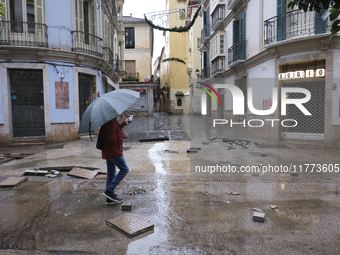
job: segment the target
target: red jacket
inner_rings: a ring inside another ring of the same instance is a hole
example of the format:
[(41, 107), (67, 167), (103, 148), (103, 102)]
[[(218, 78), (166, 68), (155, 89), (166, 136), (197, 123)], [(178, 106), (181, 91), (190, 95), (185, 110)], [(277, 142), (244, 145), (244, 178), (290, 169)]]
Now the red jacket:
[(123, 156), (123, 150), (122, 141), (124, 137), (124, 136), (121, 131), (121, 127), (122, 128), (126, 125), (125, 121), (118, 123), (116, 119), (116, 118), (112, 120), (103, 125), (102, 132), (103, 137), (105, 146), (103, 150), (102, 151), (102, 159), (108, 159), (117, 158)]

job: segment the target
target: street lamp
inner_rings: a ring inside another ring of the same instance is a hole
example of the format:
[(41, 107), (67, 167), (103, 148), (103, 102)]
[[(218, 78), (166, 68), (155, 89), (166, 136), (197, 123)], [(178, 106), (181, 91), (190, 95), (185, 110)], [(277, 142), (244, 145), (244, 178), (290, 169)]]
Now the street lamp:
[(200, 72), (198, 68), (195, 70), (195, 71), (197, 78), (197, 83), (196, 88), (199, 88), (200, 79), (201, 75), (200, 77)]
[(195, 72), (197, 77), (199, 78), (200, 76), (200, 72), (198, 68), (197, 68)]

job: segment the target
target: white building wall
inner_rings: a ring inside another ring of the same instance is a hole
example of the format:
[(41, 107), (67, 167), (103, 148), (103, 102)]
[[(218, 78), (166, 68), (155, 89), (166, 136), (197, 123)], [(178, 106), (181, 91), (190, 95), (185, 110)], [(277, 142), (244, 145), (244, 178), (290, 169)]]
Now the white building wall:
[(246, 18), (245, 23), (246, 25), (245, 32), (247, 44), (246, 45), (246, 58), (249, 58), (255, 55), (259, 52), (259, 35), (262, 34), (263, 29), (262, 28), (262, 21), (261, 24), (259, 19), (260, 13), (260, 3), (258, 3), (262, 0), (253, 0), (248, 3), (246, 14)]
[(273, 89), (275, 86), (275, 59), (272, 59), (254, 67), (248, 70), (248, 87), (252, 88), (253, 105), (255, 109), (260, 110), (265, 110), (263, 107), (263, 100), (273, 101)]

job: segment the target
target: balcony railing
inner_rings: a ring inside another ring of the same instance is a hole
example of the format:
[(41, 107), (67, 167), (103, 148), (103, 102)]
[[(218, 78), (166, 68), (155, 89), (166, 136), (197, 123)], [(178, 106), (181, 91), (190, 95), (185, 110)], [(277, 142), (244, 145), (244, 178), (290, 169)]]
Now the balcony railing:
[(47, 28), (46, 24), (30, 22), (12, 21), (0, 20), (0, 45), (20, 46), (29, 47), (48, 47), (48, 41)]
[(116, 53), (116, 58), (114, 60), (114, 65), (113, 66), (116, 73), (119, 74), (119, 69), (120, 71), (119, 66), (119, 61), (120, 63), (118, 55)]
[(210, 67), (205, 67), (203, 68), (201, 74), (202, 72), (202, 80), (207, 79), (211, 78), (210, 77)]
[(125, 74), (122, 78), (122, 81), (125, 82), (139, 82), (139, 73), (129, 73)]
[(216, 30), (217, 27), (221, 24), (225, 17), (224, 18), (225, 12), (225, 5), (218, 5), (216, 9), (214, 11), (212, 15), (212, 30)]
[(103, 53), (105, 62), (106, 60), (112, 67), (114, 64), (113, 53), (111, 49), (112, 48), (107, 47), (103, 47)]
[(213, 76), (215, 75), (223, 72), (225, 68), (225, 57), (219, 57), (215, 59), (211, 62), (211, 75)]
[(73, 42), (72, 52), (73, 51), (83, 53), (96, 56), (102, 58), (103, 56), (103, 47), (102, 45), (103, 39), (95, 35), (90, 34), (83, 31), (71, 31)]
[(245, 49), (246, 41), (238, 41), (238, 42), (228, 49), (228, 65), (232, 65), (234, 63), (241, 60), (245, 60)]
[(264, 21), (264, 45), (269, 45), (281, 41), (298, 37), (302, 37), (325, 33), (330, 31), (331, 27), (331, 23), (329, 19), (325, 21), (321, 20), (320, 15), (315, 12), (299, 10), (292, 10), (294, 11), (287, 12)]
[(205, 24), (202, 30), (201, 31), (201, 42), (202, 44), (209, 38), (210, 34), (210, 26), (209, 24)]

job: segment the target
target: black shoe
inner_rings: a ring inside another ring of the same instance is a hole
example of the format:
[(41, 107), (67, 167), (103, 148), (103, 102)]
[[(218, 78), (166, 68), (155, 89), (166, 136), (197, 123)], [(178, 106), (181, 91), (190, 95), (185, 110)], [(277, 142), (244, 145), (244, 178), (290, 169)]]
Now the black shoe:
[(102, 193), (107, 199), (113, 202), (120, 203), (124, 201), (116, 196), (114, 193), (107, 190), (103, 193)]

